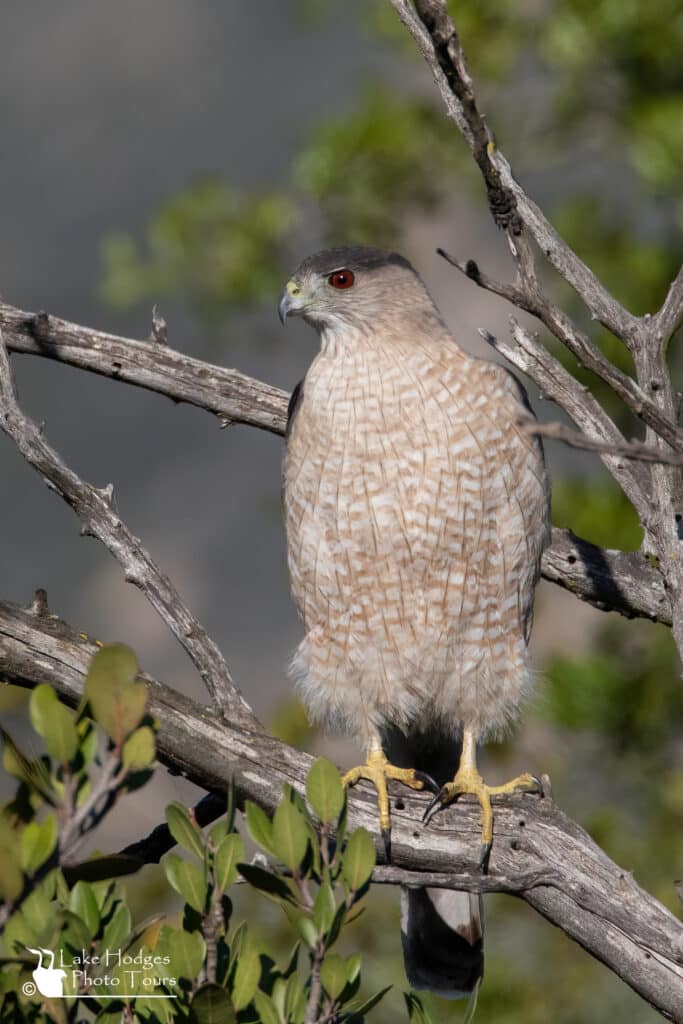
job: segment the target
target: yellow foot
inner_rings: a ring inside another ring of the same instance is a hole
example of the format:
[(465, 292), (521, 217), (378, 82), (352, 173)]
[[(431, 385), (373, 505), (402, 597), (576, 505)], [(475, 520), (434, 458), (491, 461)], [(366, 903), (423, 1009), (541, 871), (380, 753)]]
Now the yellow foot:
[(481, 807), (481, 843), (480, 866), (485, 869), (491, 849), (493, 834), (493, 817), (491, 803), (491, 796), (520, 792), (533, 793), (542, 793), (541, 785), (538, 779), (528, 773), (523, 774), (502, 785), (490, 787), (484, 782), (476, 767), (466, 765), (458, 770), (452, 782), (446, 783), (435, 796), (424, 814), (423, 821), (427, 824), (436, 812), (464, 794), (470, 794), (476, 797)]
[(381, 750), (368, 752), (366, 764), (350, 769), (343, 777), (342, 782), (344, 786), (351, 787), (362, 779), (370, 781), (375, 787), (378, 794), (379, 822), (388, 861), (390, 857), (390, 844), (391, 828), (389, 799), (387, 783), (389, 779), (399, 781), (415, 790), (429, 789), (434, 793), (438, 792), (438, 787), (429, 775), (412, 769), (400, 768), (391, 764)]

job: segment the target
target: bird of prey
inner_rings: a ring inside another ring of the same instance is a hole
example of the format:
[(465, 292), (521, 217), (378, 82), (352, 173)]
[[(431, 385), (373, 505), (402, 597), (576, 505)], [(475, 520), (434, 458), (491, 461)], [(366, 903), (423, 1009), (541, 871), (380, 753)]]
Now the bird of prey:
[[(402, 255), (364, 247), (339, 247), (306, 258), (286, 285), (279, 309), (281, 321), (298, 314), (319, 332), (321, 348), (290, 402), (283, 474), (284, 511), (292, 592), (306, 630), (292, 667), (312, 720), (345, 730), (364, 746), (366, 762), (343, 777), (346, 785), (369, 779), (378, 791), (380, 827), (389, 838), (388, 779), (422, 790), (435, 777), (440, 785), (429, 812), (464, 794), (473, 794), (482, 807), (482, 864), (492, 842), (491, 794), (538, 790), (538, 781), (526, 773), (503, 786), (487, 787), (476, 766), (477, 742), (502, 732), (515, 715), (531, 683), (527, 650), (541, 556), (549, 534), (549, 494), (541, 444), (520, 425), (530, 414), (523, 388), (505, 368), (468, 355), (457, 346), (419, 275)], [(480, 899), (467, 893), (430, 889), (402, 893), (402, 935), (407, 974), (412, 985), (455, 997), (471, 992), (483, 973)]]

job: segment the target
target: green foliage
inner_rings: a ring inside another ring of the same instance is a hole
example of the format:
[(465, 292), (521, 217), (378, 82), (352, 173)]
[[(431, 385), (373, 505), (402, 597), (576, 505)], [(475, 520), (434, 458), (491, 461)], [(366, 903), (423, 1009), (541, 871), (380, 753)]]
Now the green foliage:
[(444, 199), (446, 183), (456, 170), (457, 158), (450, 132), (444, 130), (444, 117), (433, 105), (422, 100), (397, 97), (383, 89), (373, 88), (367, 91), (359, 110), (324, 124), (294, 166), (294, 179), (305, 193), (313, 196), (323, 212), (327, 239), (331, 242), (339, 240), (365, 242), (392, 247), (400, 239), (406, 216), (416, 210), (431, 211)]
[(205, 317), (212, 321), (278, 292), (281, 287), (284, 246), (294, 217), (293, 205), (286, 197), (276, 194), (250, 195), (216, 179), (208, 178), (194, 183), (172, 199), (154, 216), (147, 229), (145, 246), (140, 248), (129, 234), (119, 233), (107, 237), (102, 249), (105, 277), (102, 290), (106, 300), (118, 307), (124, 307), (152, 296), (157, 300), (172, 296), (180, 296)]
[[(304, 798), (288, 786), (272, 817), (254, 805), (247, 804), (247, 825), (271, 858), (267, 866), (245, 863), (245, 843), (236, 828), (234, 794), (229, 791), (225, 816), (204, 833), (186, 807), (176, 801), (165, 808), (168, 827), (181, 852), (168, 852), (162, 861), (166, 881), (183, 899), (183, 913), (138, 926), (116, 874), (141, 867), (132, 859), (106, 855), (66, 867), (61, 863), (82, 831), (74, 829), (74, 819), (87, 829), (99, 824), (116, 797), (149, 776), (154, 759), (153, 730), (145, 718), (146, 687), (136, 681), (137, 666), (133, 653), (120, 645), (102, 650), (91, 660), (82, 715), (77, 720), (44, 685), (31, 696), (31, 720), (48, 747), (40, 784), (28, 794), (30, 773), (18, 783), (23, 795), (6, 804), (0, 816), (0, 894), (9, 916), (3, 933), (4, 959), (0, 958), (0, 1019), (25, 1024), (47, 1024), (48, 1020), (76, 1019), (80, 1011), (92, 1011), (99, 1021), (118, 1021), (127, 1007), (139, 1024), (237, 1022), (302, 1023), (310, 1000), (329, 1021), (359, 1023), (385, 993), (360, 1001), (361, 957), (332, 952), (344, 928), (359, 912), (374, 864), (374, 847), (363, 829), (346, 835), (346, 803), (339, 775), (329, 761), (316, 761), (306, 787), (321, 828), (319, 834)], [(251, 923), (232, 921), (233, 909), (228, 893), (241, 877), (256, 895), (264, 895), (284, 909), (288, 928), (303, 939), (308, 964), (303, 963), (299, 944), (281, 965)], [(52, 950), (63, 975), (65, 1002), (46, 999), (29, 986), (39, 950)], [(109, 734), (100, 738), (85, 709), (90, 709)], [(57, 809), (39, 817), (46, 803), (44, 780)], [(100, 794), (91, 809), (79, 792)], [(13, 744), (16, 763), (29, 762)]]
[(130, 649), (120, 644), (105, 646), (93, 657), (85, 685), (85, 695), (95, 720), (112, 739), (117, 747), (121, 748), (128, 737), (141, 722), (144, 715), (147, 699), (147, 689), (144, 683), (135, 681), (138, 669), (136, 657)]

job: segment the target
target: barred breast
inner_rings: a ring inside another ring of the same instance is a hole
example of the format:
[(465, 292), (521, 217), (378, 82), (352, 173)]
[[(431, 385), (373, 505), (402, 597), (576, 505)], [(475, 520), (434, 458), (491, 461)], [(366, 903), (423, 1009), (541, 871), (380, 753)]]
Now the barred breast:
[(535, 583), (548, 530), (548, 492), (540, 445), (516, 427), (524, 396), (518, 384), (500, 367), (465, 356), (450, 339), (425, 347), (414, 342), (374, 346), (359, 336), (355, 343), (326, 344), (308, 371), (290, 428), (284, 462), (284, 507), (292, 591), (306, 631), (292, 669), (313, 718), (349, 731), (364, 741), (370, 727), (407, 726), (438, 719), (455, 728), (462, 723), (481, 736), (500, 730), (515, 713), (529, 680), (526, 651)]

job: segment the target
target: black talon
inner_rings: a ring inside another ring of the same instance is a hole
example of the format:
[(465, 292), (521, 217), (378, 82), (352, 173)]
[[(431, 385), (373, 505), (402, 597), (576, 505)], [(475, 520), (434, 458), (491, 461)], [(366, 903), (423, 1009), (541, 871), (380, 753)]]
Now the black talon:
[(386, 858), (387, 863), (390, 863), (391, 857), (391, 827), (381, 828), (381, 833), (384, 845)]
[(432, 793), (437, 794), (440, 792), (440, 788), (433, 778), (427, 773), (420, 771), (415, 771), (414, 773), (416, 780), (421, 781), (424, 787), (432, 792)]
[(429, 824), (431, 819), (438, 809), (437, 805), (441, 804), (442, 800), (442, 795), (443, 789), (440, 789), (430, 802), (423, 815), (422, 820), (423, 824)]
[(479, 861), (479, 867), (483, 874), (487, 874), (488, 864), (492, 846), (491, 842), (481, 843)]

